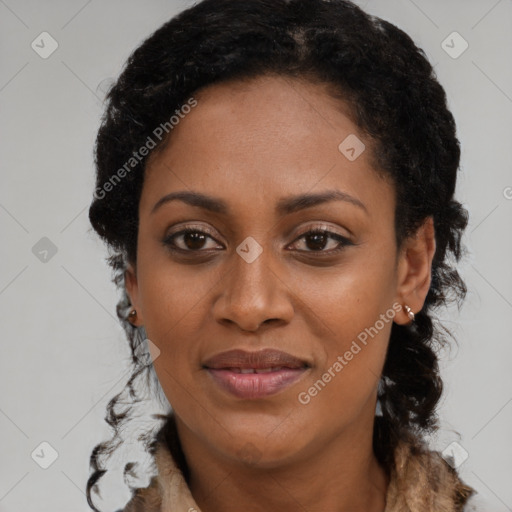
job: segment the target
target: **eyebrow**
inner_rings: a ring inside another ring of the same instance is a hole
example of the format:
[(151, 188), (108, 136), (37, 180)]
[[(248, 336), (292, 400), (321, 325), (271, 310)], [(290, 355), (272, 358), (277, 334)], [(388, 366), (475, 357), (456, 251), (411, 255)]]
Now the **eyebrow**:
[[(276, 213), (280, 215), (284, 215), (293, 213), (297, 211), (335, 200), (347, 202), (356, 206), (368, 213), (366, 206), (358, 199), (345, 192), (337, 190), (329, 190), (318, 193), (308, 193), (295, 196), (290, 196), (279, 200), (276, 206)], [(229, 214), (230, 210), (228, 205), (224, 200), (197, 192), (185, 191), (180, 191), (167, 194), (159, 199), (153, 207), (150, 213), (153, 214), (163, 205), (172, 201), (179, 200), (187, 204), (213, 212), (225, 215)]]

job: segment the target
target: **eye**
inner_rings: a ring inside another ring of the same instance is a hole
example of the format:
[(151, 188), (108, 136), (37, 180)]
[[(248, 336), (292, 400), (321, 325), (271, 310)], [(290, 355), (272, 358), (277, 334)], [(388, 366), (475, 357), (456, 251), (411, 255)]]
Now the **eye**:
[[(207, 231), (201, 229), (189, 227), (167, 236), (162, 243), (172, 251), (184, 253), (193, 253), (206, 252), (225, 248)], [(347, 246), (353, 244), (349, 239), (324, 227), (320, 228), (315, 228), (305, 232), (296, 239), (292, 246), (297, 246), (298, 242), (302, 240), (306, 249), (302, 249), (295, 247), (299, 252), (312, 253), (329, 254), (336, 253), (342, 250)]]
[[(188, 228), (172, 234), (166, 237), (163, 241), (164, 245), (168, 246), (172, 250), (183, 252), (197, 252), (210, 250), (218, 248), (219, 244), (208, 232), (194, 228)], [(208, 240), (216, 242), (213, 246), (206, 246)]]
[[(304, 240), (304, 245), (309, 249), (297, 249), (302, 252), (329, 254), (336, 253), (343, 250), (345, 246), (354, 245), (349, 239), (339, 234), (324, 228), (316, 228), (306, 232), (299, 236), (296, 240)], [(331, 247), (330, 251), (324, 249), (330, 245)]]

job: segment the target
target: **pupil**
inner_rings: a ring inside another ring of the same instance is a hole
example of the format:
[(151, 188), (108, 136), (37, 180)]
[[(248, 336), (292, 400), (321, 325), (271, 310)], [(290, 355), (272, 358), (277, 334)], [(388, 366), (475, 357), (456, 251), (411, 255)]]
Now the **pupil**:
[(325, 247), (327, 235), (326, 234), (320, 233), (315, 233), (317, 234), (312, 234), (307, 237), (307, 240), (313, 240), (313, 247), (311, 247), (311, 244), (307, 243), (308, 248), (311, 249), (322, 249)]
[(206, 237), (202, 234), (198, 233), (188, 233), (184, 234), (184, 241), (188, 249), (200, 249), (204, 243), (204, 238)]

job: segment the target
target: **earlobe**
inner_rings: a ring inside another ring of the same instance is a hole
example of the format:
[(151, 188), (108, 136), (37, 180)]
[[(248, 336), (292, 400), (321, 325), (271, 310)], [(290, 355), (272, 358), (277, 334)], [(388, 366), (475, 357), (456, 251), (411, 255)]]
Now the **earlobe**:
[[(405, 243), (404, 248), (400, 256), (399, 267), (399, 279), (397, 291), (397, 301), (402, 304), (407, 304), (411, 312), (416, 313), (421, 310), (430, 287), (432, 263), (436, 248), (434, 224), (432, 216), (427, 218), (414, 235), (409, 238)], [(400, 324), (410, 323), (410, 316), (407, 315), (407, 311), (403, 308), (403, 313), (396, 318), (396, 322)]]

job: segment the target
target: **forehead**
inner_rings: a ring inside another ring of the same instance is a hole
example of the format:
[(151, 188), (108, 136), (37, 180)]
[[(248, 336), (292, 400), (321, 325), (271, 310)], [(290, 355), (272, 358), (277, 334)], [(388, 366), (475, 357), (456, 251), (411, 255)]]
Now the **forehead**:
[(141, 200), (141, 210), (149, 209), (164, 193), (187, 189), (226, 198), (227, 202), (242, 209), (258, 203), (261, 208), (271, 205), (283, 196), (336, 188), (359, 198), (379, 215), (386, 213), (379, 205), (393, 209), (393, 188), (378, 176), (371, 164), (371, 143), (350, 119), (348, 105), (330, 95), (326, 86), (279, 76), (265, 76), (241, 82), (235, 81), (210, 86), (193, 94), (198, 104), (186, 114), (182, 114), (179, 121), (173, 128), (166, 148), (151, 157), (147, 165), (143, 194)]

